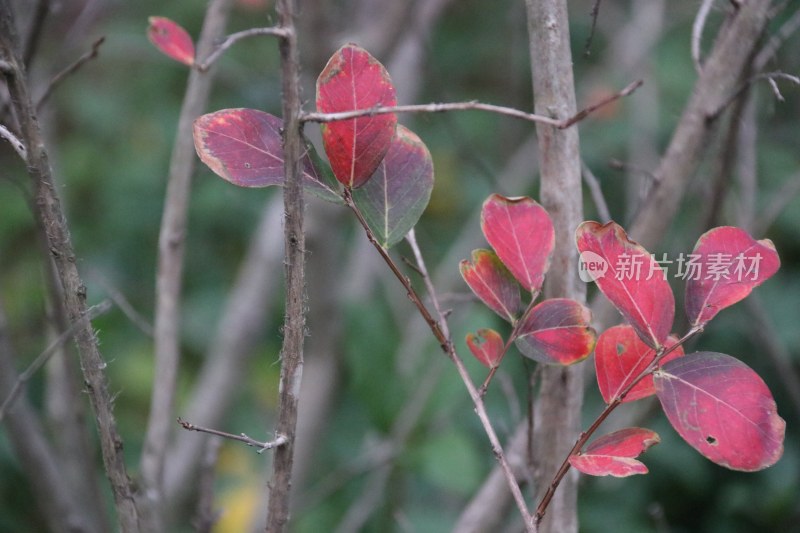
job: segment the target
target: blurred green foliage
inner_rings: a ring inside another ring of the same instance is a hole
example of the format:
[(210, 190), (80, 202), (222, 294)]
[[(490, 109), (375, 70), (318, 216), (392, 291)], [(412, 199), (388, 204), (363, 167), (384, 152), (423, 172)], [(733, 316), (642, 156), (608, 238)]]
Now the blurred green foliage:
[[(40, 90), (52, 74), (84, 52), (100, 34), (108, 38), (98, 57), (65, 82), (44, 109), (42, 121), (92, 304), (104, 298), (103, 280), (125, 295), (144, 316), (152, 317), (156, 248), (168, 163), (188, 71), (159, 54), (145, 39), (148, 15), (174, 18), (197, 36), (206, 2), (105, 2), (82, 14), (91, 2), (58, 3), (62, 10), (50, 19), (31, 73)], [(357, 460), (387, 433), (424, 376), (443, 365), (442, 376), (404, 448), (398, 451), (381, 506), (369, 522), (366, 531), (448, 531), (495, 461), (460, 381), (429, 339), (410, 360), (399, 360), (411, 306), (402, 295), (387, 289), (345, 306), (343, 342), (330, 348), (340, 353), (342, 375), (323, 437), (317, 442), (311, 475), (297, 495), (309, 504), (295, 513), (294, 530), (305, 532), (331, 531), (363, 490), (367, 472), (358, 469)], [(776, 467), (754, 474), (732, 473), (707, 462), (680, 440), (656, 408), (642, 423), (660, 433), (663, 442), (643, 456), (652, 473), (631, 479), (584, 479), (579, 503), (582, 532), (699, 531), (715, 532), (788, 531), (800, 521), (800, 464), (797, 413), (778, 373), (755, 340), (742, 303), (714, 320), (693, 348), (724, 351), (747, 362), (769, 383), (788, 428), (785, 456)], [(520, 188), (496, 182), (522, 142), (534, 132), (531, 125), (488, 113), (404, 117), (433, 153), (437, 181), (432, 202), (416, 231), (431, 268), (457, 272), (457, 260), (484, 244), (474, 215), (490, 192), (537, 196), (534, 162)], [(479, 100), (526, 109), (532, 106), (523, 2), (462, 0), (449, 7), (427, 43), (419, 102)], [(198, 166), (191, 201), (184, 288), (183, 355), (179, 388), (183, 402), (213, 336), (226, 297), (265, 200), (281, 191), (237, 189), (215, 178), (208, 169)], [(47, 345), (41, 256), (30, 211), (24, 167), (6, 143), (0, 143), (0, 291), (9, 319), (21, 370)], [(135, 475), (148, 407), (153, 366), (151, 341), (117, 309), (95, 321), (105, 356), (128, 461)], [(696, 78), (688, 50), (695, 1), (668, 3), (664, 32), (650, 55), (651, 69), (644, 86), (657, 90), (657, 150), (664, 148)], [(758, 211), (766, 208), (787, 181), (798, 179), (798, 90), (780, 83), (787, 101), (777, 103), (766, 86), (759, 86)], [(222, 58), (210, 108), (253, 107), (279, 114), (280, 85), (276, 44), (268, 38), (243, 41)], [(800, 300), (800, 202), (793, 200), (767, 230), (784, 261), (779, 275), (757, 290), (797, 373), (800, 363), (800, 332), (796, 302)], [(599, 26), (588, 57), (582, 55), (590, 27), (589, 0), (570, 2), (578, 99), (584, 104), (595, 90), (615, 90), (632, 81), (631, 73), (615, 69), (611, 46), (614, 24), (624, 24), (635, 0), (601, 7)], [(609, 114), (580, 123), (581, 145), (586, 163), (597, 174), (614, 218), (626, 221), (625, 171), (610, 166), (609, 160), (629, 160), (630, 101), (624, 100)], [(257, 357), (224, 430), (268, 435), (276, 401), (282, 303), (274, 300)], [(219, 531), (244, 531), (259, 506), (266, 457), (226, 442), (219, 462), (218, 503), (223, 511)], [(5, 434), (0, 434), (0, 531), (40, 531), (43, 527)], [(513, 355), (504, 364), (505, 389), (497, 381), (487, 395), (487, 407), (503, 439), (514, 429), (515, 412), (525, 417), (529, 366)], [(689, 252), (700, 233), (712, 167), (704, 167), (663, 245), (668, 252)], [(494, 320), (484, 309), (459, 298), (467, 287), (457, 284), (440, 289), (452, 297), (453, 336), (464, 354), (463, 335)], [(270, 23), (269, 12), (237, 8), (228, 27), (233, 31)], [(800, 66), (796, 36), (786, 44), (773, 66), (795, 74)], [(591, 385), (584, 414), (588, 422), (601, 410), (601, 401)], [(31, 402), (41, 406), (43, 379), (39, 374), (27, 388)], [(737, 206), (734, 198), (726, 203), (721, 222), (736, 224)], [(314, 72), (305, 71), (305, 97), (312, 103)], [(483, 379), (482, 366), (466, 361), (475, 381)], [(349, 221), (328, 231), (352, 232)], [(587, 218), (597, 216), (587, 194)], [(400, 244), (396, 256), (410, 253)], [(345, 10), (352, 3), (332, 2)], [(679, 302), (683, 288), (675, 284)], [(346, 34), (345, 25), (332, 32)]]

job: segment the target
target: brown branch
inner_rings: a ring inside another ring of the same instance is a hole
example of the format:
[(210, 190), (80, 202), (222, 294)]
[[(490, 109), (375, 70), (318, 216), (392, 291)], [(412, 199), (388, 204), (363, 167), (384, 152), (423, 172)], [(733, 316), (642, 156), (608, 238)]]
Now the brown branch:
[(750, 77), (746, 80), (734, 90), (730, 97), (720, 104), (718, 108), (712, 111), (708, 115), (708, 120), (714, 120), (721, 114), (746, 91), (754, 84), (758, 81), (767, 80), (777, 100), (782, 102), (785, 101), (776, 84), (775, 79), (784, 79), (790, 81), (796, 85), (800, 85), (800, 77), (779, 71), (756, 74)]
[(299, 396), (301, 388), (304, 352), (304, 338), (306, 334), (305, 313), (306, 298), (305, 287), (305, 252), (304, 201), (301, 180), (300, 160), (305, 149), (302, 137), (301, 106), (299, 75), (299, 54), (295, 24), (295, 6), (293, 0), (278, 0), (277, 7), (280, 27), (286, 32), (279, 42), (282, 85), (282, 101), (285, 187), (284, 191), (284, 236), (285, 310), (281, 356), (278, 416), (276, 433), (287, 437), (287, 443), (276, 450), (273, 458), (271, 478), (269, 482), (269, 496), (266, 529), (267, 533), (279, 533), (287, 530), (288, 526)]
[[(156, 300), (154, 318), (154, 345), (155, 369), (149, 415), (140, 463), (142, 489), (141, 494), (142, 510), (147, 529), (158, 532), (164, 529), (164, 463), (172, 425), (177, 373), (180, 357), (181, 294), (189, 195), (196, 158), (192, 135), (192, 122), (206, 109), (214, 73), (202, 73), (193, 69), (190, 73), (182, 105), (170, 162), (169, 174), (159, 235), (156, 280)], [(231, 4), (231, 0), (213, 0), (208, 6), (198, 43), (198, 52), (204, 55), (214, 41), (223, 34)]]
[(438, 103), (407, 105), (383, 107), (381, 106), (358, 110), (334, 113), (325, 113), (311, 112), (303, 113), (299, 119), (303, 122), (309, 122), (326, 123), (368, 116), (392, 113), (436, 113), (456, 111), (469, 111), (474, 110), (490, 112), (536, 123), (549, 125), (559, 129), (566, 129), (585, 118), (598, 109), (620, 98), (630, 94), (643, 84), (643, 80), (637, 80), (618, 92), (598, 102), (563, 120), (555, 119), (544, 115), (525, 112), (518, 109), (473, 101), (453, 103)]
[(64, 305), (70, 321), (82, 324), (74, 336), (78, 350), (88, 395), (96, 417), (105, 470), (112, 487), (120, 529), (125, 532), (140, 531), (138, 511), (134, 501), (122, 451), (122, 443), (112, 411), (112, 398), (108, 390), (105, 372), (106, 364), (101, 355), (96, 337), (90, 322), (86, 318), (86, 289), (77, 269), (77, 261), (70, 234), (50, 166), (47, 152), (39, 127), (24, 69), (19, 58), (14, 16), (7, 0), (0, 0), (0, 58), (6, 67), (3, 71), (19, 125), (23, 143), (28, 147), (27, 169), (35, 190), (35, 215), (46, 236), (49, 249), (63, 289)]
[(262, 454), (264, 451), (283, 446), (289, 441), (285, 435), (278, 434), (274, 440), (270, 441), (259, 441), (252, 438), (243, 433), (237, 435), (214, 429), (196, 425), (186, 421), (178, 416), (177, 421), (183, 429), (205, 433), (237, 441), (242, 442), (251, 447), (257, 448), (257, 453)]
[[(345, 189), (343, 199), (348, 208), (353, 212), (366, 233), (368, 239), (406, 291), (407, 295), (423, 318), (445, 354), (449, 357), (454, 364), (473, 402), (476, 413), (489, 439), (494, 454), (502, 469), (519, 511), (522, 516), (528, 531), (534, 531), (532, 517), (528, 509), (514, 474), (506, 458), (501, 444), (496, 434), (486, 411), (481, 395), (474, 385), (468, 372), (449, 337), (446, 333), (446, 321), (442, 315), (441, 322), (434, 319), (407, 277), (402, 273), (397, 265), (388, 253), (378, 242), (361, 212), (354, 203), (349, 189)], [(418, 262), (418, 267), (425, 273), (424, 264)]]
[[(36, 358), (23, 372), (19, 374), (15, 383), (0, 407), (0, 423), (3, 420), (8, 410), (12, 408), (15, 401), (28, 381), (34, 376), (67, 341), (71, 339), (80, 328), (83, 327), (82, 321), (75, 321), (67, 330), (63, 332), (41, 353)], [(90, 321), (99, 316), (107, 312), (111, 309), (111, 305), (109, 301), (105, 301), (88, 309), (83, 318)]]
[(559, 485), (570, 468), (569, 458), (578, 453), (607, 418), (622, 402), (632, 389), (643, 379), (654, 372), (659, 366), (661, 361), (668, 355), (704, 329), (700, 326), (693, 328), (674, 344), (668, 347), (662, 347), (656, 354), (652, 362), (612, 399), (600, 414), (586, 430), (582, 432), (564, 459), (555, 475), (546, 490), (536, 510), (535, 519), (538, 524), (542, 520), (553, 497)]
[[(574, 230), (583, 219), (581, 165), (578, 128), (559, 130), (543, 124), (537, 124), (541, 185), (540, 201), (553, 219), (556, 244), (544, 289), (545, 297), (568, 297), (584, 303), (586, 288), (577, 278), (578, 254), (573, 242)], [(525, 0), (529, 38), (529, 51), (535, 112), (576, 119), (591, 109), (577, 113), (570, 43), (570, 34), (566, 0)], [(548, 365), (542, 369), (540, 387), (534, 403), (533, 442), (529, 443), (535, 452), (532, 475), (538, 499), (542, 497), (543, 489), (558, 467), (563, 451), (571, 445), (579, 431), (584, 389), (583, 365), (578, 364), (567, 367)], [(573, 533), (577, 531), (577, 478), (571, 477), (553, 501), (552, 511), (544, 523), (538, 516), (534, 525), (544, 532)], [(642, 83), (636, 82), (621, 92), (632, 91)]]
[(709, 14), (713, 4), (713, 0), (703, 0), (699, 8), (692, 27), (691, 48), (691, 56), (697, 73), (700, 74), (702, 70), (701, 57), (701, 48), (702, 34)]
[(287, 36), (285, 29), (280, 27), (266, 27), (262, 28), (254, 28), (242, 31), (229, 35), (211, 51), (203, 62), (199, 63), (195, 63), (195, 68), (202, 72), (206, 72), (221, 55), (228, 49), (236, 43), (244, 39), (256, 36), (266, 35), (270, 35), (283, 38)]
[(42, 105), (47, 101), (54, 91), (57, 86), (61, 83), (69, 76), (73, 74), (86, 63), (97, 57), (99, 52), (99, 48), (105, 41), (105, 36), (102, 36), (94, 41), (91, 47), (91, 50), (83, 54), (80, 58), (53, 77), (44, 92), (40, 97), (36, 105), (36, 111), (41, 110)]

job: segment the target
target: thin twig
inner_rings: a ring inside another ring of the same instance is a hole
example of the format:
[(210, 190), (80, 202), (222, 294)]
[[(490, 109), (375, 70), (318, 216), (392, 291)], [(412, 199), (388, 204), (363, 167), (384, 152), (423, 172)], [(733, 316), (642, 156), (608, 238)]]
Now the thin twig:
[(713, 4), (713, 0), (703, 0), (696, 16), (692, 27), (691, 46), (691, 56), (697, 73), (699, 74), (703, 71), (700, 57), (701, 49), (702, 34), (709, 14)]
[(82, 320), (91, 320), (107, 312), (111, 309), (111, 302), (104, 301), (99, 304), (89, 308), (86, 312), (83, 318), (75, 322), (65, 331), (58, 336), (43, 352), (39, 354), (29, 366), (18, 377), (7, 397), (0, 406), (0, 423), (4, 418), (6, 413), (11, 407), (28, 381), (43, 367), (62, 345), (66, 343), (83, 325)]
[(565, 457), (563, 462), (550, 483), (544, 496), (537, 507), (534, 519), (537, 524), (541, 521), (545, 514), (548, 506), (559, 484), (570, 468), (569, 458), (578, 453), (607, 418), (622, 402), (629, 393), (641, 380), (650, 375), (657, 369), (664, 358), (703, 330), (703, 326), (695, 326), (674, 344), (668, 347), (663, 347), (659, 349), (651, 363), (614, 397), (586, 431), (581, 433), (573, 446)]
[(107, 294), (108, 296), (130, 321), (135, 326), (148, 337), (153, 337), (153, 325), (138, 311), (137, 311), (126, 297), (121, 291), (114, 287), (98, 272), (92, 269), (88, 273), (88, 277), (98, 284)]
[(798, 9), (774, 34), (758, 53), (754, 61), (754, 69), (759, 70), (765, 67), (768, 62), (771, 61), (777, 52), (783, 45), (800, 27), (800, 9)]
[(0, 124), (0, 138), (6, 139), (11, 145), (24, 162), (27, 162), (27, 150), (23, 142), (7, 128), (4, 125)]
[(794, 201), (800, 193), (800, 174), (795, 174), (788, 179), (783, 184), (770, 198), (767, 203), (765, 208), (762, 209), (760, 215), (754, 224), (753, 233), (757, 235), (764, 234), (775, 221), (780, 216), (790, 203)]
[[(415, 306), (438, 342), (442, 350), (453, 362), (473, 402), (476, 413), (483, 426), (492, 446), (492, 450), (503, 471), (515, 501), (529, 531), (534, 531), (532, 517), (522, 494), (513, 471), (508, 463), (499, 440), (487, 413), (482, 399), (461, 359), (458, 355), (450, 338), (445, 334), (446, 320), (439, 322), (433, 317), (406, 276), (399, 269), (397, 265), (388, 253), (378, 242), (358, 207), (354, 203), (349, 189), (345, 189), (343, 199), (345, 203), (353, 212), (366, 233), (368, 239), (406, 291), (409, 298)], [(418, 265), (424, 273), (424, 263)]]
[(99, 52), (99, 48), (105, 41), (105, 36), (102, 36), (94, 41), (89, 51), (85, 53), (73, 63), (54, 76), (36, 104), (37, 111), (41, 109), (42, 105), (48, 100), (57, 86), (61, 83), (69, 76), (74, 73), (82, 66), (89, 61), (97, 57)]
[(301, 122), (309, 122), (326, 123), (368, 116), (392, 113), (436, 113), (454, 111), (464, 111), (475, 110), (491, 112), (537, 123), (546, 124), (559, 129), (565, 129), (586, 118), (589, 114), (614, 101), (630, 94), (643, 84), (643, 80), (637, 80), (618, 92), (564, 120), (560, 120), (545, 116), (522, 111), (518, 109), (473, 101), (452, 103), (437, 103), (395, 106), (379, 106), (366, 109), (334, 113), (319, 113), (315, 112), (303, 113), (300, 118)]
[(785, 101), (777, 86), (774, 79), (785, 79), (797, 85), (800, 85), (800, 77), (779, 71), (767, 72), (754, 75), (747, 79), (738, 87), (734, 90), (730, 97), (723, 102), (718, 108), (707, 115), (706, 120), (714, 120), (742, 94), (746, 90), (757, 81), (766, 80), (768, 81), (776, 97), (780, 101)]
[(196, 63), (195, 66), (200, 72), (206, 72), (215, 61), (229, 48), (239, 41), (251, 37), (263, 35), (270, 35), (285, 38), (287, 35), (286, 29), (279, 27), (266, 27), (262, 28), (253, 28), (228, 35), (222, 42), (218, 44), (202, 63)]
[(595, 33), (599, 12), (601, 0), (594, 0), (590, 13), (591, 23), (590, 32), (585, 44), (584, 49), (584, 57), (590, 57), (591, 46)]
[(583, 160), (581, 166), (583, 179), (590, 191), (591, 196), (597, 210), (599, 218), (605, 223), (611, 220), (611, 215), (600, 184), (598, 179)]
[(265, 451), (285, 445), (289, 441), (285, 435), (278, 434), (274, 440), (270, 441), (259, 441), (252, 438), (243, 433), (237, 435), (214, 429), (195, 425), (178, 417), (177, 422), (186, 430), (201, 432), (245, 443), (248, 446), (257, 448), (257, 453), (261, 454)]

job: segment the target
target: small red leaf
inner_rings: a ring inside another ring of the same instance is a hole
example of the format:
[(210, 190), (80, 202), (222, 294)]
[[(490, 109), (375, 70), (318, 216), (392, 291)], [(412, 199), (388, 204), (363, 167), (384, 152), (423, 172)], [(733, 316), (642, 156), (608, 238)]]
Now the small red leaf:
[(170, 19), (163, 17), (149, 17), (148, 38), (162, 53), (175, 60), (190, 66), (194, 65), (195, 55), (195, 50), (193, 40), (185, 29)]
[[(595, 365), (598, 384), (603, 399), (608, 404), (640, 374), (652, 362), (656, 351), (642, 342), (632, 327), (626, 324), (616, 326), (606, 330), (599, 336), (595, 349)], [(622, 401), (630, 402), (655, 394), (652, 375), (645, 377), (632, 388)], [(660, 365), (684, 355), (683, 347), (678, 347), (661, 360)], [(678, 340), (673, 336), (669, 336), (665, 344), (669, 347)]]
[[(258, 110), (240, 108), (242, 109), (227, 109), (204, 115), (196, 119), (193, 126), (193, 137), (198, 156), (209, 168), (225, 180), (242, 187), (263, 187), (284, 184), (284, 156), (281, 132), (282, 122), (280, 118)], [(338, 194), (315, 167), (307, 153), (302, 160), (304, 186), (328, 199), (336, 198)]]
[(477, 360), (487, 367), (492, 368), (498, 366), (503, 356), (505, 349), (503, 340), (499, 333), (491, 329), (483, 328), (478, 330), (476, 334), (471, 333), (467, 334), (466, 339), (467, 344), (470, 350)]
[(545, 300), (535, 306), (525, 317), (519, 328), (515, 344), (524, 355), (539, 362), (568, 365), (581, 361), (591, 354), (596, 338), (596, 332), (591, 326), (591, 313), (589, 309), (574, 300), (563, 298)]
[(463, 259), (460, 264), (460, 271), (462, 276), (471, 289), (487, 306), (504, 319), (513, 323), (516, 318), (521, 306), (521, 298), (518, 283), (493, 251), (482, 249), (472, 251), (472, 262)]
[(660, 442), (659, 436), (651, 430), (640, 428), (626, 428), (601, 437), (592, 442), (584, 452), (569, 457), (570, 464), (584, 474), (596, 476), (606, 476), (625, 477), (636, 474), (644, 474), (648, 472), (647, 467), (635, 458), (652, 446)]
[(432, 158), (426, 146), (418, 136), (403, 126), (398, 125), (389, 150), (373, 176), (361, 187), (353, 191), (353, 200), (360, 210), (381, 245), (387, 249), (401, 241), (418, 221), (428, 204), (434, 183)]
[[(582, 268), (596, 281), (598, 287), (636, 331), (642, 340), (651, 347), (660, 347), (666, 340), (672, 326), (675, 310), (673, 294), (663, 272), (653, 257), (639, 244), (629, 239), (622, 227), (612, 221), (604, 225), (588, 221), (581, 224), (576, 231), (577, 248), (581, 253)], [(586, 264), (594, 264), (594, 268), (586, 268)], [(604, 267), (597, 268), (598, 263)]]
[(507, 198), (494, 193), (484, 202), (481, 217), (481, 227), (487, 240), (499, 257), (525, 289), (531, 292), (538, 292), (541, 288), (545, 274), (548, 268), (555, 240), (553, 225), (546, 209), (529, 197)]
[(782, 456), (785, 427), (785, 422), (778, 414), (775, 402), (767, 386), (755, 372), (742, 362), (728, 355), (712, 352), (697, 352), (669, 362), (654, 373), (654, 382), (658, 398), (671, 424), (686, 442), (711, 461), (734, 470), (758, 471), (774, 464)]
[[(363, 49), (353, 44), (347, 44), (338, 50), (330, 59), (317, 80), (317, 107), (320, 112), (327, 113), (343, 112), (396, 105), (395, 91), (388, 73), (380, 62)], [(335, 176), (345, 186), (355, 188), (364, 184), (376, 170), (389, 149), (395, 130), (397, 119), (395, 114), (391, 113), (325, 123), (321, 127), (324, 147)]]
[(692, 325), (701, 325), (707, 323), (721, 310), (738, 302), (748, 296), (753, 289), (776, 273), (780, 265), (780, 261), (772, 241), (765, 239), (756, 241), (744, 230), (734, 227), (716, 227), (701, 236), (687, 262), (685, 276), (687, 280), (685, 304), (687, 315)]

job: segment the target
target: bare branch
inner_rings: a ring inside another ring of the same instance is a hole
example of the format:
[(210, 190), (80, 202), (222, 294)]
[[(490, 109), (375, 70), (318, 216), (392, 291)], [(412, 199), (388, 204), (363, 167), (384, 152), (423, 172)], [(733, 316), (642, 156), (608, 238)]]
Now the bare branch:
[(79, 59), (54, 76), (36, 104), (36, 110), (39, 111), (44, 103), (48, 100), (57, 86), (61, 83), (69, 76), (73, 74), (86, 63), (98, 56), (99, 48), (105, 41), (105, 36), (102, 36), (94, 41), (92, 45), (91, 50), (83, 54)]
[(265, 27), (263, 28), (255, 28), (238, 32), (227, 36), (224, 40), (215, 47), (202, 63), (195, 63), (195, 67), (202, 72), (206, 72), (219, 57), (228, 49), (236, 43), (244, 39), (256, 36), (269, 35), (284, 38), (288, 36), (285, 28), (277, 27)]
[(643, 80), (637, 80), (618, 92), (564, 120), (560, 120), (539, 114), (529, 113), (513, 108), (474, 101), (453, 103), (437, 103), (383, 107), (382, 106), (352, 111), (333, 113), (319, 113), (315, 112), (303, 113), (300, 118), (301, 122), (311, 122), (326, 123), (368, 116), (392, 113), (437, 113), (455, 111), (467, 111), (474, 110), (490, 112), (536, 123), (545, 124), (560, 129), (566, 129), (585, 118), (596, 110), (620, 98), (630, 94), (643, 84)]
[(696, 16), (692, 27), (691, 46), (691, 56), (697, 73), (700, 74), (702, 70), (701, 57), (700, 59), (701, 51), (702, 34), (710, 11), (713, 4), (713, 0), (703, 0)]
[(753, 234), (764, 234), (787, 207), (792, 202), (800, 195), (800, 174), (795, 174), (786, 180), (783, 184), (771, 197), (768, 201), (766, 207), (761, 211), (760, 215), (754, 224)]
[[(164, 462), (172, 426), (177, 371), (180, 358), (180, 338), (181, 298), (187, 216), (191, 184), (196, 158), (192, 135), (192, 121), (206, 109), (214, 73), (203, 73), (193, 69), (190, 73), (182, 105), (170, 162), (169, 174), (158, 241), (158, 260), (156, 276), (156, 300), (154, 318), (154, 338), (155, 372), (151, 395), (150, 411), (140, 460), (141, 482), (143, 486), (141, 497), (143, 515), (146, 519), (146, 529), (158, 532), (163, 530), (164, 502)], [(208, 6), (197, 46), (199, 54), (204, 54), (213, 47), (213, 42), (223, 34), (232, 2), (228, 0), (213, 0)]]
[(754, 62), (754, 70), (758, 71), (764, 68), (768, 62), (770, 62), (778, 51), (783, 45), (800, 27), (800, 9), (798, 9), (778, 30), (769, 40), (765, 46), (758, 53)]
[(57, 351), (61, 347), (72, 338), (79, 329), (85, 325), (81, 322), (85, 319), (90, 321), (99, 316), (107, 312), (111, 309), (111, 303), (107, 300), (97, 305), (89, 308), (81, 319), (73, 323), (67, 330), (62, 333), (40, 354), (35, 359), (18, 377), (14, 385), (6, 398), (0, 406), (0, 423), (3, 420), (8, 410), (13, 407), (13, 404), (26, 384), (49, 360)]
[(779, 71), (756, 74), (752, 76), (743, 82), (739, 87), (734, 90), (732, 95), (715, 110), (708, 114), (708, 119), (713, 120), (723, 112), (749, 88), (758, 81), (767, 80), (777, 100), (782, 102), (785, 101), (774, 79), (784, 79), (790, 81), (796, 85), (800, 85), (800, 77)]
[(288, 443), (288, 438), (284, 435), (278, 434), (274, 440), (270, 441), (259, 441), (252, 438), (243, 433), (237, 435), (214, 429), (195, 425), (178, 417), (177, 421), (184, 429), (192, 431), (202, 432), (232, 440), (242, 442), (251, 447), (257, 448), (257, 453), (262, 454), (264, 451), (283, 446)]
[(599, 181), (588, 166), (582, 161), (581, 166), (583, 179), (589, 189), (600, 219), (604, 223), (612, 220), (612, 218)]
[(96, 271), (92, 269), (88, 273), (88, 277), (99, 285), (108, 296), (130, 321), (137, 328), (148, 337), (153, 337), (153, 327), (147, 319), (139, 312), (135, 309), (123, 293), (113, 286)]
[(23, 161), (27, 163), (27, 150), (23, 142), (7, 128), (4, 125), (0, 124), (0, 138), (6, 139), (11, 145)]

